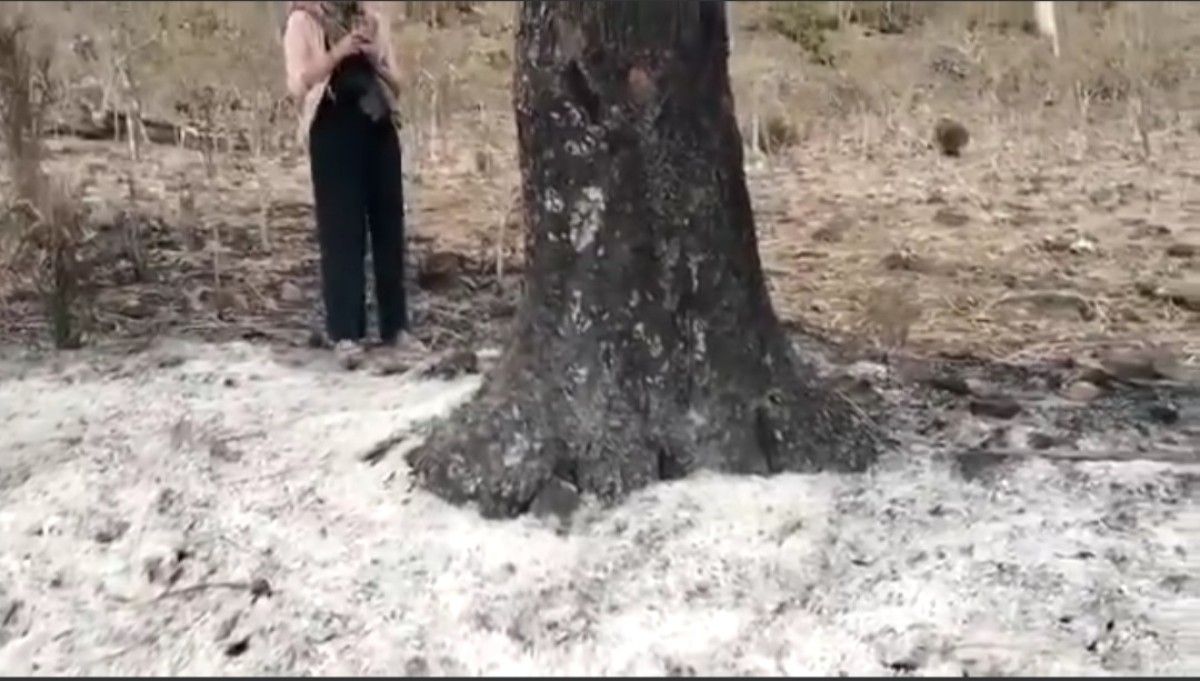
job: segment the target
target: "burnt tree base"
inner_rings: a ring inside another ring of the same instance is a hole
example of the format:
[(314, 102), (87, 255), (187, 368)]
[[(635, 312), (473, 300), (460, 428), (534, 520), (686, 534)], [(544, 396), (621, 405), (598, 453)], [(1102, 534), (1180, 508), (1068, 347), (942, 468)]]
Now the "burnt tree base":
[(522, 2), (514, 92), (527, 234), (526, 291), (511, 344), (474, 399), (441, 424), (408, 459), (417, 482), (453, 503), (477, 502), (484, 516), (518, 516), (556, 479), (609, 503), (655, 481), (676, 479), (700, 469), (746, 474), (828, 470), (861, 471), (876, 459), (879, 438), (856, 407), (819, 382), (814, 371), (795, 355), (770, 302), (761, 266), (728, 75), (725, 14), (718, 2)]
[[(760, 344), (747, 342), (739, 356), (705, 357), (703, 365), (645, 378), (641, 385), (626, 385), (597, 365), (584, 369), (598, 373), (596, 386), (580, 395), (575, 381), (554, 379), (532, 353), (510, 352), (487, 378), (474, 398), (435, 428), (428, 439), (407, 458), (421, 485), (454, 504), (475, 502), (485, 517), (511, 517), (525, 513), (546, 484), (556, 478), (606, 503), (618, 502), (628, 493), (658, 481), (679, 479), (700, 468), (747, 475), (830, 470), (852, 472), (865, 470), (876, 458), (879, 437), (855, 406), (822, 384), (777, 341), (765, 354), (757, 351)], [(711, 388), (697, 392), (697, 375), (703, 375)]]

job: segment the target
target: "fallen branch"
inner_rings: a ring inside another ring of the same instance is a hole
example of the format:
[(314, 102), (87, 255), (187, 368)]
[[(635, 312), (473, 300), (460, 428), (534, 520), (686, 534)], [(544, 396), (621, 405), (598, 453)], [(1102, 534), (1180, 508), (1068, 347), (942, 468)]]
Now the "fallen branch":
[(1171, 448), (1161, 447), (1144, 451), (1130, 450), (1096, 450), (1050, 449), (1040, 450), (1009, 448), (1008, 449), (968, 450), (958, 453), (959, 457), (1026, 458), (1039, 458), (1055, 460), (1084, 461), (1119, 461), (1123, 462), (1146, 461), (1181, 464), (1200, 464), (1200, 448), (1194, 447)]
[(166, 591), (145, 603), (150, 604), (159, 602), (168, 598), (186, 595), (214, 589), (227, 589), (249, 592), (255, 599), (272, 595), (273, 592), (268, 582), (264, 579), (259, 578), (249, 581), (206, 582), (179, 589)]
[(396, 431), (377, 442), (359, 456), (359, 460), (370, 465), (375, 465), (385, 457), (389, 452), (402, 443), (409, 440), (423, 439), (428, 436), (431, 430), (433, 419), (410, 424)]

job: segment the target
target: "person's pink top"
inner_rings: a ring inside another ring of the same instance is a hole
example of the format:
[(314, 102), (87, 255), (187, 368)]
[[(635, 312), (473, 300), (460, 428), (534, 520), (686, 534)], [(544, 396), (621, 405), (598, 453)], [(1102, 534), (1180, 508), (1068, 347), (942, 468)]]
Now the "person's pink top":
[[(324, 31), (319, 22), (308, 13), (294, 8), (298, 3), (290, 3), (283, 39), (287, 89), (299, 104), (299, 119), (297, 133), (301, 146), (307, 146), (309, 129), (328, 86), (328, 77), (310, 87), (306, 87), (302, 75), (326, 52)], [(383, 8), (385, 3), (367, 0), (361, 2), (365, 12), (374, 17), (382, 61), (393, 74), (397, 73), (392, 45), (389, 16)], [(386, 80), (381, 79), (382, 88), (395, 108), (394, 93)]]

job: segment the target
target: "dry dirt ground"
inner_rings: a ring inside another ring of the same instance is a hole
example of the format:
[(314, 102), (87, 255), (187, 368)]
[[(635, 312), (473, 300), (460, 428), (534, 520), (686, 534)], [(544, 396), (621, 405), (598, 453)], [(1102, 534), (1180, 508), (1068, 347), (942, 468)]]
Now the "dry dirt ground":
[[(915, 352), (968, 352), (994, 357), (1042, 357), (1140, 345), (1163, 346), (1188, 365), (1200, 359), (1200, 230), (1196, 221), (1200, 191), (1191, 162), (1200, 145), (1194, 134), (1164, 133), (1150, 162), (1140, 159), (1121, 128), (1083, 132), (984, 130), (965, 159), (939, 159), (921, 138), (873, 144), (869, 154), (859, 151), (855, 139), (818, 138), (750, 167), (748, 173), (759, 225), (760, 245), (776, 307), (787, 322), (808, 321), (844, 340)], [(224, 160), (216, 179), (206, 184), (198, 152), (153, 146), (137, 171), (137, 204), (127, 205), (122, 170), (129, 164), (120, 145), (56, 139), (51, 169), (80, 176), (99, 223), (110, 227), (92, 247), (101, 253), (95, 333), (108, 339), (166, 332), (220, 336), (295, 332), (311, 322), (316, 293), (315, 253), (306, 162), (298, 158)], [(470, 148), (434, 167), (414, 161), (407, 190), (415, 282), (427, 295), (418, 295), (418, 326), (434, 345), (480, 340), (477, 319), (501, 320), (510, 314), (519, 286), (520, 240), (512, 159), (480, 161)], [(142, 222), (153, 282), (135, 282), (122, 252), (121, 225), (131, 220)], [(7, 338), (38, 336), (36, 299), (11, 297), (0, 317)], [(185, 184), (195, 193), (195, 244), (185, 247), (178, 196)], [(263, 185), (268, 186), (268, 247), (261, 240)], [(213, 250), (218, 252), (223, 303), (214, 295)], [(498, 239), (505, 255), (503, 286), (495, 280)]]
[[(136, 202), (125, 200), (123, 146), (54, 139), (49, 169), (77, 179), (100, 229), (87, 251), (96, 264), (90, 348), (54, 355), (30, 347), (44, 335), (36, 300), (20, 282), (3, 282), (0, 314), (0, 491), (0, 672), (11, 674), (1095, 674), (1200, 674), (1200, 381), (1200, 242), (1195, 130), (1177, 122), (1149, 131), (1150, 155), (1121, 120), (1073, 127), (1038, 116), (965, 118), (975, 134), (964, 159), (941, 159), (929, 149), (927, 128), (866, 116), (852, 122), (809, 121), (800, 144), (748, 168), (764, 262), (777, 308), (787, 323), (819, 327), (843, 346), (804, 345), (817, 366), (895, 434), (894, 452), (868, 476), (698, 477), (645, 490), (617, 509), (585, 508), (566, 529), (535, 519), (491, 523), (409, 488), (401, 446), (372, 467), (359, 457), (398, 428), (442, 416), (475, 389), (476, 376), (437, 382), (334, 371), (325, 355), (302, 347), (315, 317), (316, 274), (307, 168), (302, 158), (223, 158), (210, 182), (197, 152), (152, 146), (136, 170)], [(417, 332), (436, 348), (498, 345), (520, 290), (512, 158), (447, 136), (436, 164), (414, 152), (408, 178)], [(1111, 347), (1155, 346), (1154, 370), (1094, 362)], [(121, 235), (130, 222), (141, 228), (151, 279), (137, 281)], [(500, 225), (504, 228), (505, 275), (494, 274)], [(183, 185), (195, 194), (194, 210), (179, 205)], [(259, 232), (265, 199), (269, 242)]]

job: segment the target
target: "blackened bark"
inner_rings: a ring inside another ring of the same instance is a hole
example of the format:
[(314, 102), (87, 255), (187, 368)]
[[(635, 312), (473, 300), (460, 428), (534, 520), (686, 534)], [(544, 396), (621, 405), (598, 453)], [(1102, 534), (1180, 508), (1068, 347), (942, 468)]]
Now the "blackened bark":
[(678, 478), (700, 468), (740, 473), (864, 469), (876, 458), (876, 437), (853, 406), (818, 384), (810, 368), (795, 357), (770, 303), (761, 268), (727, 68), (728, 40), (724, 9), (720, 1), (523, 2), (520, 11), (514, 93), (527, 232), (526, 295), (509, 349), (476, 396), (408, 457), (418, 481), (453, 502), (477, 501), (486, 516), (510, 516), (524, 512), (552, 475), (610, 502), (655, 480)]

